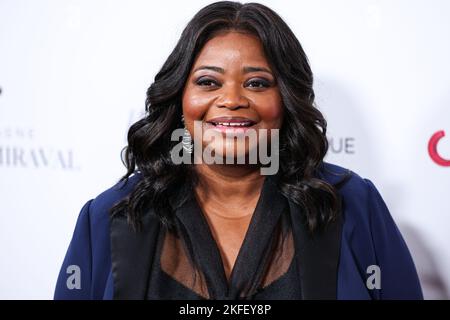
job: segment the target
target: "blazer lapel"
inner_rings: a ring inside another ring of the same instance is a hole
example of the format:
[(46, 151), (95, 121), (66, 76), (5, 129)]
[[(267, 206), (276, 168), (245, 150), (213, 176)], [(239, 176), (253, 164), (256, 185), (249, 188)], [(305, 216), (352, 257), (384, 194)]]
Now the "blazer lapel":
[(342, 216), (340, 215), (321, 232), (318, 232), (311, 235), (306, 225), (302, 216), (302, 211), (298, 205), (289, 200), (289, 204), (296, 247), (296, 255), (301, 280), (302, 298), (307, 300), (312, 299), (337, 299), (337, 277), (342, 229)]
[(142, 217), (142, 229), (136, 232), (131, 228), (127, 221), (126, 217), (118, 216), (111, 218), (110, 223), (111, 248), (112, 270), (114, 282), (114, 299), (131, 299), (135, 300), (140, 299), (145, 299), (147, 294), (148, 279), (152, 265), (153, 259), (156, 249), (156, 244), (159, 231), (159, 221), (150, 211)]

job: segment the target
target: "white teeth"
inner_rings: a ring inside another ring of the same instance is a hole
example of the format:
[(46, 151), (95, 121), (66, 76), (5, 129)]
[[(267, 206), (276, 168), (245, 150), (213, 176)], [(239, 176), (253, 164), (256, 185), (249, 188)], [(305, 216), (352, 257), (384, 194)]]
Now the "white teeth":
[(229, 126), (246, 126), (249, 124), (247, 123), (233, 123), (219, 122), (218, 125)]

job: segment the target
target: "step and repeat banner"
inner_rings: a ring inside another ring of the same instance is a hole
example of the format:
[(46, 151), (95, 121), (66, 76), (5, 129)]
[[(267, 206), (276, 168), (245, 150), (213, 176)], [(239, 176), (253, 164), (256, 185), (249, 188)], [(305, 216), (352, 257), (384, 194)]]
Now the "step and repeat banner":
[[(52, 299), (57, 275), (72, 234), (78, 214), (84, 203), (112, 185), (126, 172), (119, 157), (129, 126), (143, 115), (146, 90), (178, 39), (184, 26), (196, 12), (211, 1), (171, 1), (65, 0), (0, 0), (0, 299)], [(450, 100), (450, 1), (366, 0), (260, 1), (278, 12), (292, 28), (305, 49), (314, 72), (317, 105), (328, 121), (330, 147), (326, 160), (351, 169), (363, 177), (371, 179), (380, 191), (409, 246), (418, 270), (426, 298), (450, 299)]]

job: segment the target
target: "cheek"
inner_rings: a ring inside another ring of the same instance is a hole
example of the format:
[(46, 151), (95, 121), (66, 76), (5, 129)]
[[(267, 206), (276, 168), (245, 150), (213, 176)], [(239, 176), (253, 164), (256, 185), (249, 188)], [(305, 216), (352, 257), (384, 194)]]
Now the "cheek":
[(197, 94), (195, 91), (188, 88), (185, 92), (183, 96), (182, 103), (183, 112), (185, 117), (185, 120), (190, 121), (198, 120), (202, 119), (208, 108), (209, 101), (210, 99), (204, 95)]
[(261, 119), (268, 127), (275, 128), (280, 128), (281, 126), (283, 115), (283, 107), (282, 102), (280, 98), (275, 96), (264, 100), (261, 104), (258, 104), (258, 113)]

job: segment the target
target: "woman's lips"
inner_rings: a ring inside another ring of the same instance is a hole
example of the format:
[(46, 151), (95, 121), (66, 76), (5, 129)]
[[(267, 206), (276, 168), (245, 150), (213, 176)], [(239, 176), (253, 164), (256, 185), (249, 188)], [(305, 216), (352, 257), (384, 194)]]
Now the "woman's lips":
[(257, 122), (249, 118), (241, 117), (218, 117), (216, 118), (210, 119), (205, 122), (209, 125), (207, 127), (221, 132), (228, 133), (240, 133), (244, 132), (253, 127)]

